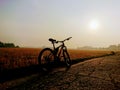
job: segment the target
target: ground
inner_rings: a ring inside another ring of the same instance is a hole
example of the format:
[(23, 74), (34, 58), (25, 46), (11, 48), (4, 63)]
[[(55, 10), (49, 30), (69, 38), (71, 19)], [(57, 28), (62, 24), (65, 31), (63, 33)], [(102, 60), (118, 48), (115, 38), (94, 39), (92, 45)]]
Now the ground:
[[(82, 62), (72, 65), (70, 69), (66, 70), (65, 68), (57, 68), (53, 70), (53, 71), (46, 74), (42, 74), (42, 75), (39, 73), (16, 80), (16, 82), (15, 84), (14, 81), (10, 81), (6, 83), (8, 84), (3, 83), (3, 85), (1, 85), (1, 89), (19, 90), (120, 90), (120, 55), (118, 54), (114, 55), (97, 58), (92, 59)], [(4, 87), (4, 85), (7, 85), (7, 87)], [(12, 84), (10, 85), (11, 82), (14, 84)]]

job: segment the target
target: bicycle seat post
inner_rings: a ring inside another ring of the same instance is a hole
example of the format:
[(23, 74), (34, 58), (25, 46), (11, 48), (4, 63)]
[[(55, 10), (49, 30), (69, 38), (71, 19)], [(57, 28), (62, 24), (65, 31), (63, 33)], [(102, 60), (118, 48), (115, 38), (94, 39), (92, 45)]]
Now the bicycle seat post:
[(54, 42), (52, 42), (53, 46), (54, 51), (55, 50), (55, 46)]
[(56, 40), (51, 38), (49, 38), (49, 41), (53, 44), (53, 48), (55, 51), (55, 46)]

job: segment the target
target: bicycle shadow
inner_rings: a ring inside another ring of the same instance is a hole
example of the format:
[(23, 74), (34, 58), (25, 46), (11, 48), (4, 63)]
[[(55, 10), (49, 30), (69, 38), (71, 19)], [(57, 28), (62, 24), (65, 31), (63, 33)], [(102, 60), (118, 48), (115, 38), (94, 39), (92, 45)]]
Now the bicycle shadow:
[[(63, 63), (57, 64), (54, 63), (53, 66), (50, 67), (49, 71), (46, 71), (42, 70), (40, 65), (34, 65), (26, 67), (19, 68), (13, 69), (5, 70), (1, 72), (0, 73), (0, 83), (2, 83), (8, 81), (17, 79), (29, 76), (33, 74), (40, 74), (42, 77), (42, 75), (46, 75), (51, 72), (56, 68), (61, 67), (59, 68), (63, 67), (66, 68), (64, 64)], [(65, 70), (70, 70), (68, 68)]]

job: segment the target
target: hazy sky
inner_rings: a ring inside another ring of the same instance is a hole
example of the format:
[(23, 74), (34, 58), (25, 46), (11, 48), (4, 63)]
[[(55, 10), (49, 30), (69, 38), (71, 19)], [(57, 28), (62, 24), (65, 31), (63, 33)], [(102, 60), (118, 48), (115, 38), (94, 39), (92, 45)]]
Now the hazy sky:
[(70, 36), (74, 38), (67, 42), (68, 47), (73, 48), (75, 48), (79, 46), (88, 46), (103, 47), (107, 47), (108, 45), (115, 44), (119, 44), (120, 42), (120, 0), (0, 0), (0, 41), (5, 42), (11, 42), (16, 44), (16, 45), (32, 47), (50, 46), (51, 45), (49, 41), (48, 40), (49, 37), (55, 38), (59, 40), (61, 40)]

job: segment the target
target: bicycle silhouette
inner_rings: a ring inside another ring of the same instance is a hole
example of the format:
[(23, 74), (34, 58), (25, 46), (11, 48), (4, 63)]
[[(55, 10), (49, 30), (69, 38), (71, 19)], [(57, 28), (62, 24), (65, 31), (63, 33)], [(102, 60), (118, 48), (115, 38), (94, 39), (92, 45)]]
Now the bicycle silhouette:
[[(44, 48), (39, 54), (38, 58), (38, 62), (42, 69), (42, 70), (47, 71), (51, 68), (53, 64), (57, 64), (54, 62), (61, 63), (59, 62), (64, 61), (65, 65), (69, 68), (71, 65), (71, 60), (67, 50), (67, 47), (66, 47), (64, 42), (71, 39), (73, 37), (70, 37), (61, 41), (57, 41), (54, 39), (50, 38), (49, 40), (53, 45), (53, 49), (49, 48)], [(57, 44), (58, 43), (62, 43), (57, 47), (55, 47), (55, 43)]]

